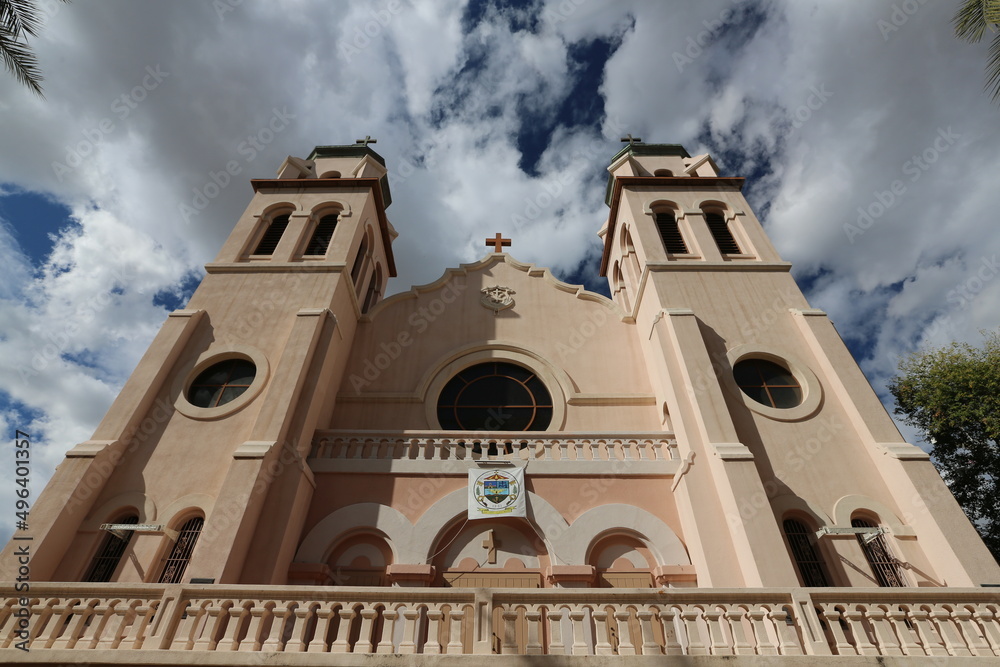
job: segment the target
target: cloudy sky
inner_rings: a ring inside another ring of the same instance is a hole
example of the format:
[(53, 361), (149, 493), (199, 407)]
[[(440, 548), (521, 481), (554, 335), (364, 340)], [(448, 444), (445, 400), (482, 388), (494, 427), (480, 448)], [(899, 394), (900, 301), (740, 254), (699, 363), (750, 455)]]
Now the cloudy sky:
[[(747, 176), (747, 196), (814, 307), (827, 310), (881, 396), (901, 354), (956, 339), (979, 342), (979, 330), (998, 327), (1000, 234), (997, 230), (1000, 109), (982, 93), (987, 48), (957, 42), (949, 22), (959, 0), (615, 0), (379, 0), (348, 2), (236, 0), (77, 0), (69, 5), (40, 0), (48, 15), (42, 36), (32, 42), (45, 75), (43, 101), (2, 72), (0, 85), (0, 427), (11, 441), (18, 427), (33, 437), (32, 486), (38, 492), (68, 448), (88, 438), (169, 311), (182, 306), (252, 195), (249, 178), (270, 178), (286, 155), (306, 156), (314, 145), (345, 144), (371, 134), (390, 169), (399, 277), (389, 283), (389, 294), (436, 279), (445, 268), (483, 256), (483, 239), (499, 230), (515, 239), (511, 254), (606, 293), (597, 270), (606, 165), (627, 131), (649, 142), (681, 143), (693, 154), (711, 152), (724, 175)], [(14, 490), (1, 488), (0, 539), (10, 534)], [(207, 187), (230, 160), (241, 172), (221, 189)]]

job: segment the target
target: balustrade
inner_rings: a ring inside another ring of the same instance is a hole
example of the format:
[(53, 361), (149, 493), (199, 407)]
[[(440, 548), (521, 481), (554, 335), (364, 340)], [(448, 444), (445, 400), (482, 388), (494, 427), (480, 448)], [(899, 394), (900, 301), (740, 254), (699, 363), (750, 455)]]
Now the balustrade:
[(321, 431), (315, 437), (310, 457), (315, 460), (374, 461), (525, 460), (530, 461), (649, 462), (678, 460), (677, 445), (671, 433), (631, 434), (627, 437), (611, 434), (576, 435), (522, 434), (512, 438), (509, 434), (490, 434), (473, 437), (458, 437), (455, 432), (421, 432), (417, 434), (392, 434)]
[(665, 589), (653, 591), (634, 589), (449, 589), (175, 586), (32, 583), (30, 596), (21, 601), (10, 586), (0, 588), (8, 598), (0, 610), (0, 648), (14, 651), (20, 642), (32, 650), (133, 650), (164, 649), (175, 652), (434, 654), (496, 653), (530, 655), (719, 655), (1000, 656), (1000, 602), (989, 593), (978, 589), (911, 590), (860, 589)]

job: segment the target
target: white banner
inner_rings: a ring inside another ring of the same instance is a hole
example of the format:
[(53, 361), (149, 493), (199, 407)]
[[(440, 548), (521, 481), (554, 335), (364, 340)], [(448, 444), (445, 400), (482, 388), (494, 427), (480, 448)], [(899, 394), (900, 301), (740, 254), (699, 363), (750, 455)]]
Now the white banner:
[(524, 488), (524, 469), (520, 467), (511, 468), (470, 469), (468, 475), (468, 519), (479, 519), (511, 516), (516, 517), (526, 517), (526, 492)]

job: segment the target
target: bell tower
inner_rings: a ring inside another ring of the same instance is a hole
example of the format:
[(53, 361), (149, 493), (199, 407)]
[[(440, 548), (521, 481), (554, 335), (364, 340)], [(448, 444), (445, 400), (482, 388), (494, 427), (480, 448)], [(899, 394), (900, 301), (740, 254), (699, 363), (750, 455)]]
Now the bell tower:
[[(317, 146), (307, 159), (287, 157), (273, 179), (252, 180), (254, 196), (186, 307), (171, 314), (91, 439), (73, 448), (31, 511), (32, 579), (82, 581), (93, 575), (119, 581), (171, 583), (196, 579), (221, 583), (284, 583), (312, 490), (312, 476), (305, 462), (314, 432), (332, 412), (341, 378), (359, 318), (382, 298), (387, 278), (396, 275), (391, 244), (396, 235), (384, 212), (391, 202), (385, 163), (365, 139), (352, 146)], [(106, 537), (102, 523), (139, 523), (113, 573), (89, 574), (92, 560), (99, 557)], [(3, 567), (18, 562), (4, 552)], [(258, 535), (261, 522), (271, 528)], [(172, 567), (182, 557), (185, 568)]]
[[(680, 145), (646, 144), (629, 137), (629, 142), (611, 161), (606, 199), (611, 214), (600, 234), (604, 241), (601, 273), (610, 279), (613, 297), (637, 326), (658, 404), (675, 432), (685, 466), (672, 487), (701, 586), (874, 585), (874, 580), (841, 563), (871, 561), (870, 539), (884, 540), (879, 548), (897, 562), (910, 563), (908, 573), (898, 567), (886, 576), (900, 585), (942, 585), (919, 572), (935, 572), (950, 585), (968, 586), (994, 576), (993, 561), (922, 450), (904, 441), (824, 312), (810, 307), (741, 192), (745, 179), (721, 177), (710, 155), (691, 156)], [(825, 568), (820, 575), (807, 574), (800, 557), (805, 551)], [(773, 545), (784, 543), (790, 558), (773, 558)]]

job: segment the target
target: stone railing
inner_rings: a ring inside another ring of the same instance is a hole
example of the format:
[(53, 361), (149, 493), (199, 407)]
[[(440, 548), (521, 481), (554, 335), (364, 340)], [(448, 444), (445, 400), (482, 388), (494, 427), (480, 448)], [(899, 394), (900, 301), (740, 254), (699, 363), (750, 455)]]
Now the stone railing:
[[(52, 661), (66, 658), (62, 650), (168, 651), (180, 657), (186, 652), (228, 652), (231, 657), (212, 664), (259, 662), (263, 653), (648, 655), (781, 656), (804, 655), (876, 656), (1000, 656), (1000, 599), (985, 589), (515, 589), (315, 588), (311, 587), (84, 584), (34, 583), (26, 597), (17, 598), (11, 586), (1, 588), (7, 599), (0, 611), (0, 655), (10, 658), (17, 649), (50, 652)], [(144, 662), (139, 654), (113, 661)]]
[(493, 461), (530, 462), (534, 468), (542, 467), (552, 471), (579, 472), (609, 466), (635, 474), (673, 474), (678, 463), (677, 443), (672, 434), (665, 432), (646, 434), (564, 434), (540, 432), (511, 433), (479, 433), (472, 435), (450, 431), (422, 431), (403, 434), (398, 432), (318, 431), (314, 438), (310, 458), (311, 467), (319, 472), (372, 468), (374, 462), (391, 466), (392, 470), (424, 468), (431, 473), (435, 463), (454, 461)]

